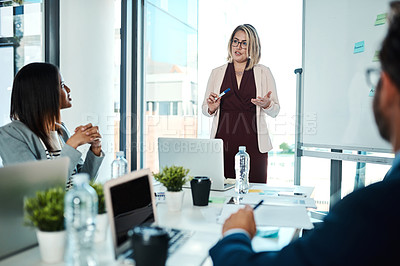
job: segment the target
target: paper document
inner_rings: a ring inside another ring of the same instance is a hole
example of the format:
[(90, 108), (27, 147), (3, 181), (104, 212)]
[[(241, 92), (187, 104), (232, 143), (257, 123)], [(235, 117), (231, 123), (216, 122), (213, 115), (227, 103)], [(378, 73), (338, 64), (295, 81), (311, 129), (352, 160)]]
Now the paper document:
[[(262, 205), (254, 211), (255, 220), (257, 226), (268, 226), (289, 227), (309, 229), (313, 229), (313, 226), (308, 215), (306, 208), (297, 206), (282, 206)], [(218, 223), (223, 224), (228, 217), (232, 214), (244, 207), (244, 205), (226, 204), (217, 220)]]
[(254, 194), (250, 194), (241, 195), (242, 199), (240, 200), (240, 204), (244, 204), (253, 205), (257, 204), (260, 200), (264, 200), (263, 205), (267, 205), (288, 206), (299, 206), (309, 208), (317, 208), (315, 201), (311, 198), (300, 197), (294, 196), (262, 196)]
[[(279, 193), (283, 192), (287, 192), (302, 193), (306, 195), (304, 196), (310, 197), (314, 189), (313, 187), (298, 186), (286, 187), (279, 187), (271, 186), (264, 184), (252, 184), (249, 190), (249, 194), (255, 194), (271, 196), (278, 196)], [(232, 189), (231, 194), (233, 194), (236, 192)]]

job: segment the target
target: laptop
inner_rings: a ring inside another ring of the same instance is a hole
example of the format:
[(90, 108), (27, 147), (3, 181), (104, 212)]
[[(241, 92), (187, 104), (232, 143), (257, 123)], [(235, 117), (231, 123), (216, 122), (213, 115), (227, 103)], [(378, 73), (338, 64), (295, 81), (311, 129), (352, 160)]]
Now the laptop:
[(36, 191), (40, 190), (44, 190), (51, 187), (59, 185), (65, 187), (68, 173), (69, 158), (65, 157), (54, 160), (47, 160), (35, 161), (7, 166), (0, 168), (0, 211), (1, 215), (0, 224), (0, 260), (13, 255), (37, 244), (35, 229), (23, 225), (24, 217), (23, 205), (24, 197), (30, 197), (35, 195)]
[[(153, 187), (153, 179), (149, 169), (134, 171), (126, 175), (107, 181), (104, 185), (104, 192), (108, 217), (109, 218), (115, 256), (115, 259), (120, 260), (131, 259), (133, 251), (127, 236), (129, 230), (137, 226), (150, 223), (155, 226), (159, 226), (158, 221), (156, 202)], [(210, 233), (182, 230), (170, 228), (165, 228), (167, 232), (175, 234), (180, 231), (182, 237), (176, 242), (177, 244), (169, 248), (168, 252), (167, 265), (202, 265), (208, 255), (208, 251), (213, 244), (217, 242), (219, 235)]]
[[(206, 176), (210, 178), (212, 182), (211, 186), (211, 190), (220, 191), (224, 191), (234, 187), (234, 182), (228, 183), (228, 182), (224, 175), (224, 164), (223, 143), (222, 139), (202, 139), (180, 138), (160, 138), (158, 140), (159, 166), (160, 170), (166, 166), (174, 165), (183, 167), (190, 170), (189, 173), (190, 176)], [(186, 182), (185, 187), (190, 187), (190, 183)]]

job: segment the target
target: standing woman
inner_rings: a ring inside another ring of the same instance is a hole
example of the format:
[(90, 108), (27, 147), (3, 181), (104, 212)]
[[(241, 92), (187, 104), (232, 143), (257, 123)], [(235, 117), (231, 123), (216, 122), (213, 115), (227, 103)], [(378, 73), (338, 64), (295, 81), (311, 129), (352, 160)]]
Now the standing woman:
[[(246, 150), (250, 156), (250, 166), (249, 181), (257, 183), (267, 183), (268, 151), (272, 149), (265, 116), (277, 117), (280, 109), (274, 78), (268, 67), (258, 64), (261, 54), (260, 41), (256, 30), (250, 23), (237, 26), (231, 35), (228, 45), (228, 63), (213, 70), (209, 79), (202, 107), (203, 114), (213, 118), (211, 133), (211, 138), (221, 138), (224, 143), (224, 160), (225, 178), (235, 178), (234, 158), (239, 146), (246, 146)], [(232, 89), (222, 97), (217, 96), (228, 88)]]
[[(60, 110), (72, 107), (69, 87), (65, 85), (57, 67), (48, 63), (32, 63), (23, 67), (17, 74), (14, 80), (12, 89), (10, 117), (12, 122), (0, 128), (0, 155), (5, 165), (35, 160), (52, 159), (65, 156), (70, 158), (67, 188), (73, 183), (73, 174), (80, 172), (88, 173), (92, 180), (96, 178), (98, 170), (104, 157), (101, 147), (101, 136), (97, 127), (90, 124), (77, 127), (72, 137), (61, 121)], [(85, 144), (90, 144), (90, 148), (83, 162), (81, 151), (77, 151), (77, 147)]]

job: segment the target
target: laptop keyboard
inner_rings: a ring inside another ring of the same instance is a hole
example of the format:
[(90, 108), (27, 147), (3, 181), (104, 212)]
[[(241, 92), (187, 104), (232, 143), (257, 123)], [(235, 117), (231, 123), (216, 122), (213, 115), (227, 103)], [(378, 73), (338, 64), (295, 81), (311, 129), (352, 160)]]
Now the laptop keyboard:
[[(183, 230), (168, 228), (164, 228), (167, 232), (169, 236), (168, 249), (168, 256), (172, 255), (178, 248), (182, 245), (192, 236), (194, 232), (192, 231), (187, 230)], [(133, 251), (131, 248), (121, 255), (124, 264), (132, 264), (134, 260), (133, 259)]]
[(183, 244), (192, 236), (193, 232), (192, 231), (173, 229), (166, 229), (169, 235), (170, 239), (168, 245), (169, 243), (168, 253), (169, 255), (172, 254)]

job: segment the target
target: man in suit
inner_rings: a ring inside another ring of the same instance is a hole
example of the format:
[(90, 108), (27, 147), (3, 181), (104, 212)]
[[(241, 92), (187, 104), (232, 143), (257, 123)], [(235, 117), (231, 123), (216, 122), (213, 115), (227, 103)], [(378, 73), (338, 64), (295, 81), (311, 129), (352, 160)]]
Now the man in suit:
[(380, 80), (376, 89), (373, 106), (376, 122), (382, 137), (390, 142), (396, 155), (391, 169), (383, 181), (368, 186), (350, 194), (336, 204), (325, 218), (323, 224), (277, 252), (254, 252), (251, 245), (251, 240), (257, 232), (252, 209), (249, 205), (240, 210), (227, 219), (223, 227), (223, 237), (209, 252), (215, 265), (359, 265), (399, 265), (400, 243), (400, 199), (399, 195), (400, 187), (400, 16), (394, 16), (391, 20), (388, 33), (384, 40), (380, 54), (381, 67)]

